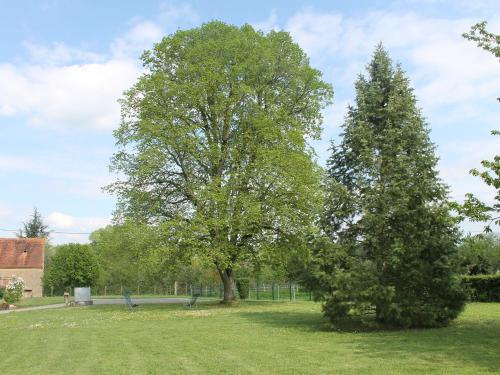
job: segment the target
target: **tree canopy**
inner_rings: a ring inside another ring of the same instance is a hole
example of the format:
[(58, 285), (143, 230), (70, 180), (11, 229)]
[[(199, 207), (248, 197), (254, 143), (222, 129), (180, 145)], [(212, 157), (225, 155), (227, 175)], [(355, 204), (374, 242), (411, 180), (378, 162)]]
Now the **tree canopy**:
[(77, 287), (82, 287), (93, 286), (97, 283), (99, 275), (99, 264), (96, 256), (88, 244), (84, 244), (70, 243), (71, 244), (60, 245), (55, 248), (55, 253), (51, 258), (49, 267), (45, 270), (43, 278), (44, 288), (53, 288), (59, 291), (66, 289)]
[(256, 32), (249, 24), (239, 28), (215, 21), (194, 29), (179, 31), (163, 39), (141, 57), (146, 71), (122, 99), (122, 122), (115, 135), (119, 149), (112, 160), (112, 168), (124, 177), (109, 187), (119, 198), (117, 218), (131, 218), (152, 224), (169, 223), (165, 233), (176, 247), (202, 254), (214, 263), (224, 283), (224, 300), (228, 303), (234, 296), (234, 268), (243, 260), (263, 260), (276, 249), (304, 236), (309, 229), (321, 195), (319, 187), (320, 171), (314, 160), (314, 153), (307, 140), (319, 138), (322, 120), (321, 110), (332, 98), (332, 87), (323, 81), (319, 71), (310, 67), (308, 58), (287, 32)]

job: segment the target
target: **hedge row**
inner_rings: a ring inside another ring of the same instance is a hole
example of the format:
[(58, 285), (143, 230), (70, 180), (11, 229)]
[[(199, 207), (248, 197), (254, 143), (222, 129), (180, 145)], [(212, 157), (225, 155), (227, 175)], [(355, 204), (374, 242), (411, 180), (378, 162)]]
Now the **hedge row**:
[(464, 276), (463, 280), (467, 286), (470, 292), (470, 296), (472, 301), (484, 302), (500, 302), (500, 274), (495, 274), (493, 275), (482, 275)]

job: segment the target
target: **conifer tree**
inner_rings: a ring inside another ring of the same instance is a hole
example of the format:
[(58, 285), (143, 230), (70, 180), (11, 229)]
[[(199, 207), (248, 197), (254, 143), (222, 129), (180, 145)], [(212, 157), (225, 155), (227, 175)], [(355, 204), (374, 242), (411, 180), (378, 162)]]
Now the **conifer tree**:
[(18, 237), (21, 238), (48, 238), (51, 232), (48, 230), (48, 226), (43, 223), (43, 220), (41, 215), (35, 206), (33, 214), (28, 222), (23, 223), (23, 228), (19, 230)]
[(378, 321), (387, 325), (407, 327), (440, 326), (457, 317), (463, 306), (465, 297), (455, 266), (457, 231), (456, 224), (449, 213), (448, 194), (447, 188), (439, 178), (436, 168), (437, 160), (432, 143), (429, 138), (429, 129), (416, 103), (416, 99), (408, 79), (399, 65), (394, 66), (386, 51), (379, 44), (367, 69), (367, 76), (360, 76), (355, 84), (356, 103), (348, 109), (340, 144), (332, 146), (332, 153), (328, 162), (328, 203), (324, 220), (325, 230), (335, 243), (321, 250), (317, 272), (323, 295), (325, 312), (333, 321), (353, 315), (364, 315), (374, 313)]

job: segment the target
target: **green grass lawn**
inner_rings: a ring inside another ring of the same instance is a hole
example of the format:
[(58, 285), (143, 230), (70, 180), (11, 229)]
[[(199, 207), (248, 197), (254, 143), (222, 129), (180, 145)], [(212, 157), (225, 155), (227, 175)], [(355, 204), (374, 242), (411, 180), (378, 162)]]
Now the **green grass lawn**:
[(64, 299), (63, 296), (56, 296), (52, 297), (38, 297), (26, 298), (22, 298), (21, 301), (15, 303), (16, 307), (19, 308), (32, 307), (37, 306), (41, 306), (53, 304), (59, 304), (64, 303)]
[(123, 306), (98, 306), (13, 313), (0, 315), (0, 346), (2, 371), (9, 374), (263, 374), (461, 374), (500, 373), (500, 304), (470, 304), (460, 318), (448, 328), (438, 329), (375, 332), (347, 332), (331, 330), (321, 315), (318, 303), (302, 302), (275, 303), (265, 302), (243, 303), (236, 307), (226, 308), (212, 302), (203, 304), (191, 311), (180, 305), (142, 305), (134, 312), (130, 312)]

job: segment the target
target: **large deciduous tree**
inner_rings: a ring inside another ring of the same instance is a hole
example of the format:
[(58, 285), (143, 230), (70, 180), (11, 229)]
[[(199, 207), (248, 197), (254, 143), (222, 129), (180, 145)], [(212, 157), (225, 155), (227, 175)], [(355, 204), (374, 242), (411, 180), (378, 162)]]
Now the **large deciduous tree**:
[(321, 108), (331, 100), (332, 87), (321, 80), (321, 72), (310, 67), (308, 58), (287, 32), (260, 33), (247, 24), (239, 28), (215, 21), (194, 29), (178, 32), (165, 38), (142, 56), (145, 72), (122, 99), (122, 122), (115, 134), (120, 151), (113, 157), (112, 168), (124, 177), (109, 188), (119, 197), (118, 214), (151, 223), (170, 223), (168, 234), (172, 244), (208, 257), (215, 265), (224, 285), (224, 302), (230, 302), (234, 297), (234, 269), (239, 262), (269, 257), (269, 251), (304, 237), (319, 200), (319, 170), (313, 159), (313, 152), (307, 141), (320, 137)]
[(438, 177), (434, 147), (429, 138), (429, 130), (416, 104), (416, 98), (401, 67), (393, 65), (386, 51), (379, 44), (367, 69), (367, 76), (360, 76), (355, 84), (356, 102), (348, 110), (340, 143), (332, 146), (332, 153), (328, 163), (328, 202), (325, 217), (325, 230), (335, 242), (331, 245), (319, 247), (318, 253), (317, 282), (325, 300), (325, 313), (334, 321), (354, 315), (375, 314), (377, 320), (384, 324), (406, 327), (435, 326), (444, 325), (457, 316), (464, 304), (464, 295), (455, 266), (457, 230), (449, 211), (447, 188)]

